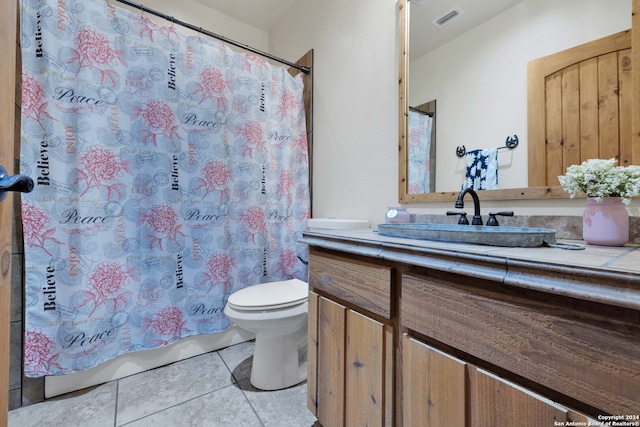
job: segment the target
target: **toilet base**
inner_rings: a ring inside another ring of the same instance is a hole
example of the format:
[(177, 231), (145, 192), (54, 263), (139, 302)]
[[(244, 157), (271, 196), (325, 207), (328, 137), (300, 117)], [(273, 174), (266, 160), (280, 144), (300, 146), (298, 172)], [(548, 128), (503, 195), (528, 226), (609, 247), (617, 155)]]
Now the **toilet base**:
[(293, 386), (306, 380), (307, 376), (307, 326), (305, 321), (305, 325), (293, 333), (283, 335), (264, 332), (257, 333), (256, 337), (250, 382), (255, 388), (263, 390), (277, 390)]

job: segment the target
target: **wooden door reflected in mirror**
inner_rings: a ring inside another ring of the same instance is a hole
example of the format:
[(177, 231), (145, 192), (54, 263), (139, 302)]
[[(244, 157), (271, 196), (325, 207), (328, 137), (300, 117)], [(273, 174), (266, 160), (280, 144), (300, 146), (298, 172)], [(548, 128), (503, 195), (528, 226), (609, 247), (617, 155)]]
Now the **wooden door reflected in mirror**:
[(629, 30), (600, 39), (529, 62), (528, 67), (529, 186), (559, 185), (558, 176), (563, 175), (568, 166), (581, 163), (586, 160), (596, 158), (617, 158), (622, 166), (638, 163), (638, 158), (634, 163), (631, 140), (631, 107), (632, 91), (631, 34)]
[(408, 120), (408, 137), (407, 168), (408, 192), (412, 194), (431, 193), (435, 191), (436, 167), (436, 99), (413, 107), (409, 105)]

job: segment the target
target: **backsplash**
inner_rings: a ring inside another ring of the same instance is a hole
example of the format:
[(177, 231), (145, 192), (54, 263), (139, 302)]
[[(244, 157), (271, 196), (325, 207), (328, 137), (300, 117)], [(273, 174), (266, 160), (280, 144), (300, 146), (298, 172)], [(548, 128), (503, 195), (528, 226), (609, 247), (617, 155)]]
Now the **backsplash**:
[[(582, 216), (525, 216), (517, 215), (513, 217), (497, 217), (500, 226), (526, 227), (547, 228), (556, 229), (556, 238), (561, 239), (578, 240), (582, 240)], [(411, 214), (411, 222), (416, 223), (456, 224), (458, 220), (457, 216), (451, 216), (432, 214)], [(632, 216), (630, 220), (629, 228), (630, 230), (629, 243), (633, 243), (640, 244), (640, 217)], [(487, 214), (483, 218), (484, 224), (489, 219)]]

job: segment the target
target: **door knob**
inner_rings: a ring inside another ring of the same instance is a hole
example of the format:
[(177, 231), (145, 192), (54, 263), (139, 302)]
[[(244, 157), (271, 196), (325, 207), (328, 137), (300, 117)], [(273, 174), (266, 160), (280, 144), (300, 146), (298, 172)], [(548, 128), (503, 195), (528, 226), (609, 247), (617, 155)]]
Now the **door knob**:
[(20, 175), (8, 176), (6, 169), (2, 166), (0, 166), (0, 200), (4, 200), (8, 191), (17, 191), (27, 193), (32, 191), (34, 187), (34, 182), (32, 178), (26, 175)]

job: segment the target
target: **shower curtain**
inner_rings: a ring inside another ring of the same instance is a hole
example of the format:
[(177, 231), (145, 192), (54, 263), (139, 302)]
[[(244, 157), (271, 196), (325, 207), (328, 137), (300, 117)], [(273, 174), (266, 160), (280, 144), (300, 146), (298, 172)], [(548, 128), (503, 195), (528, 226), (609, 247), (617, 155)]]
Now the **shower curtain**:
[(409, 134), (408, 175), (408, 194), (419, 194), (431, 192), (430, 163), (432, 121), (430, 116), (416, 112), (410, 111), (408, 125)]
[(22, 197), (26, 282), (24, 364), (25, 376), (59, 375), (87, 369), (120, 354), (163, 346), (187, 336), (219, 332), (231, 326), (222, 311), (230, 293), (255, 283), (294, 278), (306, 280), (303, 249), (296, 242), (309, 216), (308, 158), (301, 77), (291, 77), (283, 67), (275, 66), (254, 55), (234, 52), (222, 43), (197, 36), (188, 36), (173, 26), (161, 26), (140, 15), (98, 0), (21, 0), (22, 91), (21, 172), (31, 176), (36, 183), (34, 191)]

